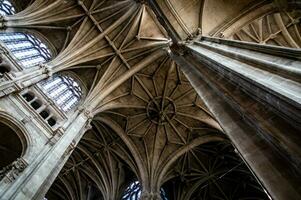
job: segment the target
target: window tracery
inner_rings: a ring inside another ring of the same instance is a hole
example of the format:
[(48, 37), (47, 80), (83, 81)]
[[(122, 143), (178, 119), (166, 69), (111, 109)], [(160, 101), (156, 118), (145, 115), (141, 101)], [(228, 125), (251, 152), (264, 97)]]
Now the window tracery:
[(29, 68), (33, 66), (35, 66), (42, 63), (45, 63), (50, 60), (52, 56), (50, 51), (48, 47), (39, 39), (35, 36), (31, 34), (27, 33), (17, 32), (0, 32), (0, 42), (1, 40), (16, 58), (19, 64), (20, 64), (25, 68)]
[[(140, 183), (137, 181), (133, 182), (126, 188), (126, 189), (122, 197), (122, 200), (140, 200), (141, 194), (142, 194), (141, 189)], [(160, 191), (160, 195), (162, 200), (168, 200), (168, 199), (165, 192), (163, 188), (161, 188)]]
[(0, 0), (0, 15), (4, 16), (7, 15), (12, 15), (16, 13), (15, 9), (11, 3), (9, 2), (11, 1), (5, 0)]
[[(48, 62), (52, 57), (52, 55), (48, 47), (39, 38), (32, 34), (19, 31), (21, 32), (0, 32), (0, 40), (5, 46), (14, 56), (16, 60), (21, 66), (25, 68), (29, 68), (34, 66)], [(72, 77), (65, 75), (56, 75), (43, 81), (38, 84), (45, 94), (47, 94), (62, 111), (67, 112), (76, 106), (76, 105), (80, 100), (82, 95), (82, 91), (80, 86)], [(8, 0), (0, 0), (0, 15), (10, 15), (15, 14), (15, 9), (12, 5)], [(48, 113), (44, 112), (46, 113), (42, 113), (44, 119), (48, 117)], [(41, 105), (33, 104), (32, 107), (37, 108)]]
[(127, 188), (124, 193), (123, 198), (122, 196), (122, 200), (136, 200), (140, 199), (141, 193), (141, 189), (140, 185), (138, 181), (134, 181), (136, 182), (131, 183)]
[(67, 112), (74, 108), (80, 101), (82, 97), (83, 94), (82, 89), (76, 80), (72, 77), (68, 75), (60, 74), (58, 74), (53, 76), (48, 79), (43, 81), (38, 84), (39, 86), (45, 94), (49, 96), (54, 102), (62, 111)]
[[(14, 55), (17, 60), (17, 62), (25, 68), (27, 68), (38, 65), (42, 63), (45, 63), (51, 59), (52, 57), (51, 53), (49, 49), (39, 38), (32, 34), (23, 32), (10, 32), (0, 31), (0, 40), (10, 52)], [(10, 1), (6, 0), (0, 0), (0, 15), (4, 16), (7, 15), (12, 15), (16, 13), (15, 9)]]

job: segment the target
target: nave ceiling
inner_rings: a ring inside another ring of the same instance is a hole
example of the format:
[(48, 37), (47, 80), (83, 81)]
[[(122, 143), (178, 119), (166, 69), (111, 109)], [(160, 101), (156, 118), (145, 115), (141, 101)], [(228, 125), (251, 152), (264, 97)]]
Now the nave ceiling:
[[(277, 1), (265, 0), (241, 0), (237, 1), (233, 0), (223, 1), (198, 0), (194, 1), (184, 0), (186, 1), (176, 0), (167, 0), (165, 1), (158, 1), (157, 3), (164, 12), (167, 19), (177, 33), (180, 39), (184, 39), (192, 37), (200, 33), (206, 36), (210, 36), (221, 37), (264, 44), (269, 44), (296, 48), (300, 48), (301, 39), (300, 36), (300, 9), (294, 4), (298, 4), (298, 1), (281, 0)], [(279, 6), (287, 4), (288, 9), (286, 11), (279, 9)]]
[[(151, 190), (157, 190), (163, 185), (174, 199), (183, 199), (195, 196), (205, 199), (212, 194), (218, 194), (215, 199), (235, 199), (241, 188), (227, 188), (228, 183), (240, 185), (234, 180), (237, 175), (243, 177), (240, 181), (245, 183), (244, 187), (255, 192), (248, 194), (255, 199), (262, 199), (263, 193), (250, 177), (250, 173), (244, 165), (238, 162), (238, 158), (219, 125), (198, 96), (177, 65), (168, 57), (168, 51), (171, 41), (167, 33), (157, 20), (155, 15), (149, 6), (133, 0), (83, 0), (79, 1), (37, 0), (28, 3), (29, 7), (15, 16), (7, 17), (7, 27), (14, 29), (31, 29), (39, 31), (53, 44), (53, 52), (58, 55), (47, 65), (52, 66), (55, 72), (69, 70), (75, 72), (87, 88), (86, 96), (81, 107), (88, 108), (93, 114), (92, 127), (85, 135), (61, 172), (48, 194), (48, 199), (95, 199), (101, 195), (105, 199), (120, 199), (122, 192), (131, 181), (138, 180), (142, 183), (142, 187)], [(215, 7), (208, 2), (194, 1), (197, 6), (188, 7), (196, 11), (188, 13), (198, 20), (186, 30), (194, 34), (202, 23), (204, 33), (213, 33), (218, 27), (209, 27), (213, 24), (204, 20), (210, 17), (209, 10)], [(242, 29), (228, 37), (243, 40), (254, 40), (260, 43), (264, 40), (259, 34), (262, 18), (250, 24), (246, 23)], [(288, 37), (279, 40), (288, 42), (271, 43), (284, 46), (294, 45)], [(245, 1), (235, 10), (241, 10), (253, 2), (262, 3), (262, 1)], [(291, 18), (299, 21), (298, 14), (279, 17), (286, 22)], [(166, 1), (185, 12), (186, 7), (174, 1)], [(290, 33), (300, 29), (299, 23), (289, 25)], [(219, 179), (230, 170), (230, 174), (219, 183)], [(220, 21), (219, 27), (222, 27), (223, 15), (214, 21)], [(177, 190), (179, 194), (171, 194), (170, 190)], [(213, 188), (207, 187), (207, 183), (213, 183)], [(183, 39), (186, 33), (179, 33)], [(260, 37), (255, 40), (252, 34)], [(256, 31), (249, 31), (255, 27)], [(300, 38), (296, 33), (294, 37)], [(294, 43), (299, 45), (300, 41)]]

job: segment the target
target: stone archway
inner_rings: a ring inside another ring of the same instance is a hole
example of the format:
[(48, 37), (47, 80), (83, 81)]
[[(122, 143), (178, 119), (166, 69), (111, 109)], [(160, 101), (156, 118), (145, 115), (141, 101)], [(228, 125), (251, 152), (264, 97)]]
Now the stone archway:
[(0, 180), (6, 182), (10, 182), (16, 179), (16, 178), (26, 167), (28, 165), (24, 158), (25, 155), (28, 155), (30, 140), (26, 131), (22, 125), (16, 119), (12, 117), (8, 114), (3, 112), (0, 112), (0, 153), (0, 159), (1, 157), (0, 166)]
[(1, 140), (0, 141), (0, 158), (1, 156), (0, 163), (0, 169), (9, 165), (15, 160), (21, 156), (23, 152), (23, 147), (22, 142), (20, 138), (16, 132), (11, 127), (4, 123), (0, 121), (0, 130), (1, 128), (0, 136)]

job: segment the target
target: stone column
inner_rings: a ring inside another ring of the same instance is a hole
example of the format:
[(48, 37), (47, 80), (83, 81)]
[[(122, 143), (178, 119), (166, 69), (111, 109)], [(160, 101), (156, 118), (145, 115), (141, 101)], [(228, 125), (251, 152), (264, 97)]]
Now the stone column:
[(152, 192), (142, 191), (141, 198), (139, 199), (144, 200), (161, 200), (160, 192)]
[(186, 76), (217, 120), (234, 145), (240, 153), (243, 159), (264, 186), (273, 199), (277, 200), (296, 199), (301, 199), (300, 165), (301, 161), (300, 134), (301, 107), (300, 60), (301, 51), (297, 49), (269, 46), (212, 38), (204, 37), (185, 44), (181, 47), (174, 47), (171, 56), (181, 67)]
[(86, 131), (90, 127), (89, 123), (91, 118), (89, 112), (83, 111), (78, 111), (70, 119), (72, 122), (68, 121), (51, 140), (46, 144), (43, 150), (33, 163), (29, 163), (21, 173), (20, 172), (13, 182), (9, 181), (4, 178), (0, 183), (0, 199), (20, 199), (25, 200), (38, 199), (42, 199), (45, 195), (57, 176), (74, 149)]

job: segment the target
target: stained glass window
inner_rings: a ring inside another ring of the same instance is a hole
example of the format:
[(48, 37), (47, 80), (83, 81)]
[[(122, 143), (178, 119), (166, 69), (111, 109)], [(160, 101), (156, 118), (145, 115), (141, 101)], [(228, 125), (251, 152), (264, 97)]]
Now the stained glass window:
[(58, 74), (53, 76), (48, 79), (43, 81), (38, 84), (45, 94), (51, 98), (54, 102), (62, 111), (67, 112), (73, 108), (78, 104), (81, 99), (82, 95), (82, 90), (81, 88), (75, 79), (70, 76), (62, 74)]
[[(122, 200), (140, 200), (141, 194), (141, 187), (139, 182), (138, 181), (134, 181), (136, 182), (131, 183), (126, 189), (122, 198)], [(161, 188), (160, 191), (161, 199), (164, 200), (168, 200), (168, 199), (165, 192), (163, 188)]]
[(25, 33), (19, 32), (0, 32), (0, 39), (12, 53), (17, 59), (17, 60), (23, 67), (28, 68), (39, 64), (44, 63), (50, 60), (52, 56), (47, 46), (39, 39), (33, 35)]
[(0, 0), (0, 15), (4, 16), (7, 15), (11, 15), (15, 14), (15, 9), (12, 5), (8, 0)]

